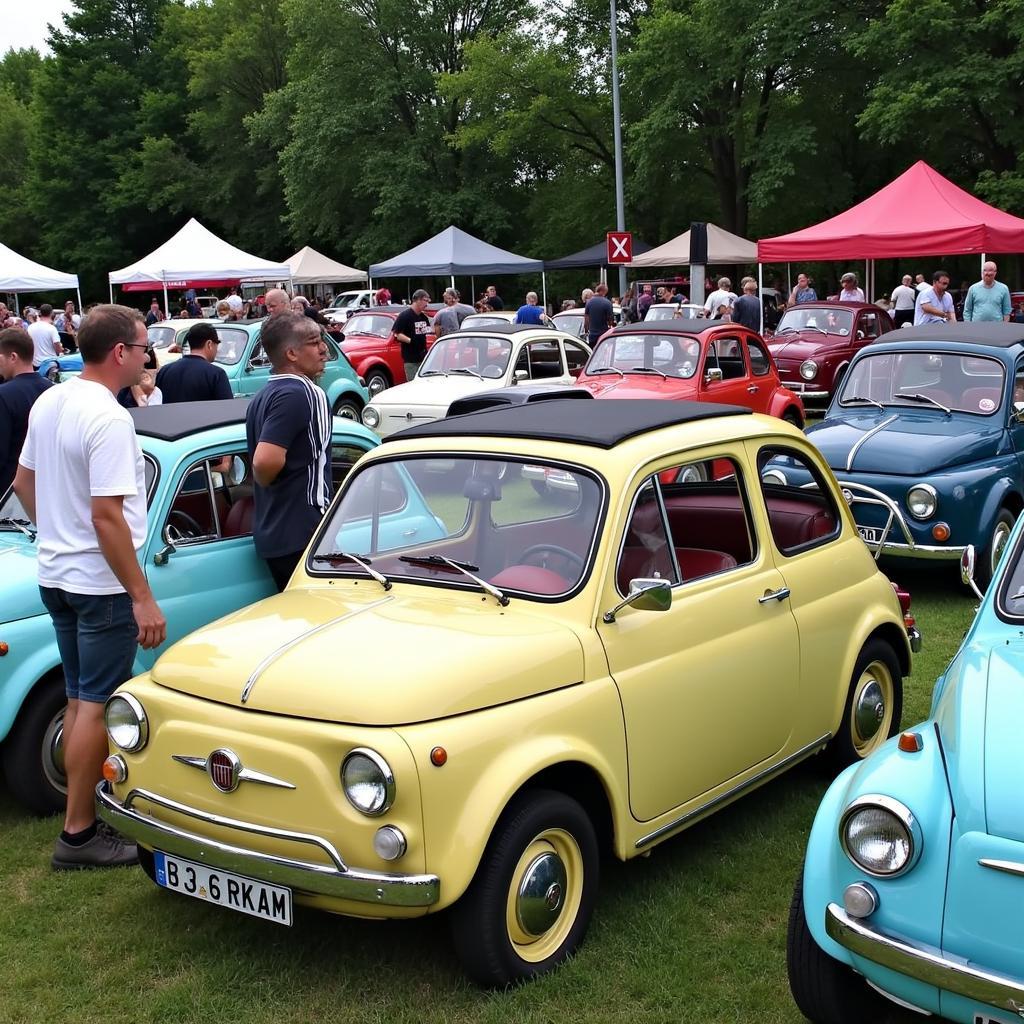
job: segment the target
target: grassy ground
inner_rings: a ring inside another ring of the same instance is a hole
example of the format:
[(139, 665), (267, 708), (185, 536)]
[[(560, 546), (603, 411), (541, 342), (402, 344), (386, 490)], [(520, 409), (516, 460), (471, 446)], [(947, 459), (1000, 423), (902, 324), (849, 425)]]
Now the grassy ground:
[[(137, 869), (53, 876), (47, 867), (57, 821), (31, 821), (0, 793), (0, 1023), (125, 1020), (143, 1022), (403, 1022), (407, 1021), (554, 1022), (796, 1022), (801, 1020), (790, 999), (785, 973), (785, 934), (789, 900), (813, 814), (828, 781), (807, 764), (630, 864), (605, 863), (597, 912), (587, 942), (572, 963), (539, 982), (508, 993), (484, 994), (466, 984), (455, 963), (444, 918), (388, 925), (335, 918), (297, 909), (296, 927), (285, 929), (157, 890)], [(905, 724), (927, 715), (932, 682), (954, 651), (972, 616), (973, 603), (951, 570), (897, 576), (910, 587), (926, 646), (907, 685)], [(906, 1024), (921, 1018), (897, 1010), (893, 1020)]]

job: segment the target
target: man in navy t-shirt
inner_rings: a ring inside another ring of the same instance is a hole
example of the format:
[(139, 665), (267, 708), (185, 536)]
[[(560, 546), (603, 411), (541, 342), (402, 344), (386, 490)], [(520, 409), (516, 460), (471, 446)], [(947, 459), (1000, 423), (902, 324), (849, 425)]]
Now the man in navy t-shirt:
[(0, 379), (6, 382), (0, 388), (0, 498), (14, 479), (20, 454), (26, 437), (29, 414), (32, 406), (41, 393), (53, 385), (33, 369), (34, 344), (30, 335), (23, 328), (14, 327), (0, 330)]
[(209, 322), (192, 325), (185, 337), (190, 351), (180, 359), (161, 368), (157, 374), (156, 385), (161, 391), (164, 405), (181, 402), (229, 399), (233, 397), (227, 376), (222, 367), (214, 365), (220, 340), (215, 327)]
[(247, 445), (255, 478), (253, 528), (256, 552), (266, 561), (279, 591), (284, 589), (331, 499), (331, 417), (325, 392), (314, 382), (323, 372), (328, 352), (315, 321), (288, 311), (265, 321), (261, 341), (273, 368), (267, 384), (253, 397), (246, 414)]
[(584, 316), (584, 329), (588, 336), (589, 344), (593, 347), (604, 332), (614, 326), (614, 311), (612, 303), (607, 299), (607, 283), (601, 282), (596, 287), (594, 296), (587, 300)]
[(527, 292), (525, 304), (518, 308), (516, 315), (515, 322), (517, 324), (543, 325), (545, 320), (544, 312), (538, 304), (538, 297), (536, 292)]

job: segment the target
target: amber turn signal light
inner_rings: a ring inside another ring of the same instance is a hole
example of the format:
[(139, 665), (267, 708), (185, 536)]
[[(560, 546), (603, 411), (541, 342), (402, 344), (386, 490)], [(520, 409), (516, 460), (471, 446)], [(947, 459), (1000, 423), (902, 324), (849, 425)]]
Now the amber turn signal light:
[(950, 529), (948, 524), (939, 522), (932, 527), (932, 537), (937, 541), (944, 542), (950, 539)]
[(437, 767), (440, 767), (446, 764), (448, 757), (447, 751), (442, 746), (435, 746), (430, 753), (430, 760), (433, 765)]
[(104, 761), (102, 771), (103, 777), (108, 783), (115, 784), (123, 782), (127, 776), (127, 767), (123, 758), (118, 755), (111, 755)]
[(923, 748), (923, 740), (920, 734), (915, 732), (905, 732), (901, 734), (898, 743), (898, 748), (902, 751), (912, 753), (920, 752)]
[(9, 651), (9, 646), (7, 642), (0, 641), (0, 656), (5, 656)]

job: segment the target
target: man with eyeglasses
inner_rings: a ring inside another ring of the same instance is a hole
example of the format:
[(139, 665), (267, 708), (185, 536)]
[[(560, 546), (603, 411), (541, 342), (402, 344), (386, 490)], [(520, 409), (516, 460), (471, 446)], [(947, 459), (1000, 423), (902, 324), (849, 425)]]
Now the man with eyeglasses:
[(331, 417), (326, 394), (314, 381), (322, 374), (329, 353), (316, 323), (304, 315), (283, 311), (264, 322), (261, 340), (272, 367), (269, 380), (250, 403), (246, 415), (247, 445), (255, 480), (252, 528), (256, 551), (266, 562), (279, 592), (284, 589), (331, 499)]
[(214, 364), (217, 355), (220, 339), (213, 324), (205, 321), (193, 325), (185, 336), (190, 350), (178, 360), (162, 367), (157, 374), (156, 386), (161, 391), (164, 404), (183, 402), (231, 399), (233, 395), (227, 376), (223, 368)]
[(933, 284), (919, 292), (915, 308), (914, 326), (934, 323), (955, 322), (956, 318), (953, 300), (948, 291), (950, 280), (949, 273), (941, 269), (933, 273)]
[(138, 560), (147, 536), (145, 470), (131, 414), (115, 401), (118, 390), (138, 383), (146, 361), (147, 337), (141, 314), (122, 305), (99, 305), (82, 322), (78, 338), (84, 368), (80, 376), (45, 392), (34, 404), (13, 488), (37, 530), (37, 559), (40, 596), (54, 623), (68, 701), (62, 728), (67, 782), (67, 803), (63, 829), (56, 842), (51, 863), (53, 870), (111, 867), (137, 863), (136, 845), (97, 828), (94, 799), (108, 747), (103, 715), (105, 699), (131, 675), (137, 647), (155, 648), (166, 640), (166, 624)]

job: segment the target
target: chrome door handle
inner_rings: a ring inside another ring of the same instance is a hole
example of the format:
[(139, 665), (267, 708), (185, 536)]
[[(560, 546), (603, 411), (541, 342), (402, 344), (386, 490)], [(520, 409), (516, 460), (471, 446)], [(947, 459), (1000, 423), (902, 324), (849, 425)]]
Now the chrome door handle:
[(411, 537), (415, 536), (418, 532), (418, 528), (414, 528), (402, 532), (402, 536), (408, 538), (406, 537)]
[(747, 392), (751, 394), (757, 393), (760, 387), (753, 385), (747, 387)]
[(782, 601), (789, 598), (791, 594), (791, 589), (787, 587), (783, 587), (775, 591), (767, 592), (762, 596), (758, 598), (758, 603), (762, 604), (766, 604), (772, 601)]

